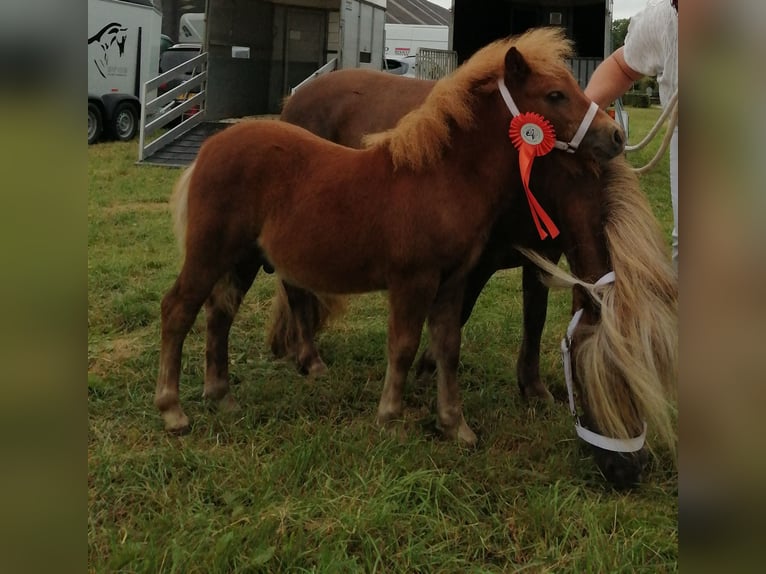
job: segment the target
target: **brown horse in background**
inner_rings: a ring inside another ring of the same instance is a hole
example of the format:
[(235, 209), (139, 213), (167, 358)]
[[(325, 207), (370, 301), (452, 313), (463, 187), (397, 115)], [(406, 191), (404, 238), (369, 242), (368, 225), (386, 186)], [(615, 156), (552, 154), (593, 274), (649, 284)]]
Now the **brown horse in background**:
[[(317, 78), (286, 100), (280, 119), (302, 127), (328, 140), (350, 147), (361, 148), (364, 135), (389, 130), (408, 112), (422, 104), (435, 85), (435, 81), (419, 80), (366, 69), (346, 69)], [(467, 321), (479, 295), (488, 280), (497, 270), (522, 266), (523, 306), (523, 337), (517, 362), (517, 382), (523, 396), (553, 400), (539, 374), (540, 342), (547, 313), (548, 287), (538, 279), (539, 269), (514, 248), (513, 241), (520, 228), (533, 228), (528, 212), (506, 211), (501, 214), (477, 263), (468, 275), (461, 315), (461, 325)], [(325, 325), (327, 320), (343, 307), (341, 299), (326, 296), (320, 297), (281, 281), (274, 302), (268, 340), (275, 357), (294, 357), (299, 371), (305, 374), (321, 373), (326, 369), (315, 343), (315, 336)], [(552, 190), (565, 190), (574, 177), (585, 177), (582, 161), (568, 161), (566, 167), (543, 172), (539, 167), (534, 170), (534, 189), (545, 187)], [(560, 238), (539, 240), (528, 246), (555, 262), (563, 250)], [(418, 365), (418, 372), (435, 370), (433, 359), (426, 350)]]
[[(290, 284), (318, 293), (340, 294), (386, 289), (389, 297), (388, 364), (377, 420), (385, 426), (401, 417), (403, 382), (416, 353), (423, 322), (428, 321), (431, 350), (437, 365), (437, 417), (444, 433), (472, 445), (477, 439), (463, 418), (456, 375), (460, 343), (460, 317), (467, 274), (481, 255), (499, 214), (518, 213), (519, 226), (508, 237), (521, 247), (539, 244), (520, 181), (517, 153), (507, 136), (511, 114), (498, 91), (498, 80), (505, 83), (521, 110), (534, 110), (548, 119), (562, 139), (572, 138), (589, 105), (565, 64), (572, 47), (559, 30), (543, 29), (487, 46), (449, 77), (437, 83), (423, 103), (392, 130), (375, 137), (368, 148), (360, 151), (339, 146), (284, 122), (255, 121), (239, 124), (210, 138), (191, 167), (180, 177), (174, 196), (176, 231), (186, 252), (182, 271), (163, 300), (160, 366), (155, 402), (169, 431), (186, 431), (189, 423), (178, 401), (181, 347), (199, 309), (205, 304), (208, 325), (204, 396), (217, 400), (228, 399), (228, 332), (239, 305), (261, 266), (271, 266)], [(570, 266), (586, 287), (609, 271), (621, 251), (614, 250), (604, 218), (604, 194), (581, 194), (575, 186), (564, 191), (536, 190), (541, 205), (561, 219), (563, 241)], [(650, 422), (667, 420), (665, 403), (644, 400), (632, 385), (631, 375), (608, 361), (622, 358), (622, 352), (602, 353), (605, 366), (588, 363), (588, 353), (575, 353), (583, 409), (592, 411), (592, 425), (615, 436), (634, 436), (644, 417)], [(576, 154), (553, 153), (538, 159), (546, 172), (597, 171), (602, 158), (618, 155), (623, 148), (622, 134), (605, 113), (599, 111)], [(618, 301), (617, 310), (630, 316), (635, 299), (619, 298), (632, 292), (616, 285), (587, 293), (582, 304), (589, 310), (573, 335), (578, 348), (586, 349), (590, 339), (620, 344), (621, 329), (614, 329), (612, 301)], [(670, 351), (653, 362), (655, 347), (665, 342), (659, 321), (647, 321), (636, 334), (645, 345), (631, 347), (645, 363), (649, 390), (665, 390)], [(587, 383), (590, 370), (607, 373), (613, 366), (619, 370), (611, 376), (625, 392), (593, 387), (606, 397), (594, 397)], [(631, 290), (648, 301), (655, 287), (638, 274), (643, 284)], [(675, 299), (665, 289), (655, 297), (665, 312)], [(652, 265), (657, 252), (648, 250), (644, 258)], [(608, 331), (599, 337), (602, 323)]]

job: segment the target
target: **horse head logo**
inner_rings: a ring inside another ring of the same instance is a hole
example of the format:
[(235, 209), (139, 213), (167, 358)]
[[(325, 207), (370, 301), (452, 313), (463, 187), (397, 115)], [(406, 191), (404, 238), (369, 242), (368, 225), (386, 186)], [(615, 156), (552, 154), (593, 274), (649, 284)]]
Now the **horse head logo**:
[(99, 46), (92, 57), (98, 71), (106, 79), (106, 73), (109, 62), (109, 55), (112, 50), (113, 46), (117, 46), (119, 58), (123, 57), (127, 36), (127, 28), (118, 23), (113, 22), (105, 26), (98, 32), (88, 39), (89, 51), (91, 45)]

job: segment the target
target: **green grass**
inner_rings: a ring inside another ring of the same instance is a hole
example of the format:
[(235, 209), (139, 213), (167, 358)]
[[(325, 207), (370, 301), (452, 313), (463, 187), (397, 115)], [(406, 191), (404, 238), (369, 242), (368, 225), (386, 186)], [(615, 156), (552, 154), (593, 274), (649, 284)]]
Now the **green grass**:
[[(677, 473), (667, 455), (652, 464), (641, 487), (629, 493), (612, 492), (576, 440), (566, 406), (528, 406), (517, 396), (514, 360), (520, 340), (521, 287), (519, 270), (500, 271), (490, 282), (464, 332), (460, 377), (467, 421), (480, 436), (480, 448), (468, 451), (435, 435), (433, 417), (434, 385), (409, 381), (406, 396), (407, 438), (397, 440), (375, 428), (374, 417), (385, 368), (385, 299), (380, 293), (354, 298), (348, 313), (320, 337), (320, 349), (331, 370), (326, 377), (312, 381), (299, 376), (291, 364), (271, 359), (263, 341), (274, 279), (260, 275), (239, 314), (231, 335), (231, 371), (240, 412), (223, 415), (201, 400), (204, 334), (202, 317), (185, 344), (181, 398), (193, 427), (186, 437), (167, 436), (152, 402), (158, 361), (159, 302), (180, 269), (166, 204), (177, 170), (135, 165), (136, 143), (103, 143), (89, 148), (88, 534), (89, 570), (100, 572), (669, 572), (678, 570)], [(553, 293), (543, 342), (542, 373), (557, 398), (565, 394), (557, 347), (569, 317), (570, 295)], [(672, 226), (666, 161), (641, 181), (668, 236)], [(657, 110), (631, 109), (631, 141), (636, 141), (658, 115)]]

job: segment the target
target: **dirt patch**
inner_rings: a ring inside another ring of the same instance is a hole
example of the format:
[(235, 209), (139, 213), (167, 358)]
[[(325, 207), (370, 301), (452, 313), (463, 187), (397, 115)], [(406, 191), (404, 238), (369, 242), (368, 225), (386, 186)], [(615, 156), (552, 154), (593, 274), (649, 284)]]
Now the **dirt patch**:
[(128, 360), (138, 356), (141, 352), (142, 346), (140, 337), (131, 336), (133, 337), (118, 337), (107, 342), (90, 357), (88, 371), (91, 374), (103, 376), (117, 368)]

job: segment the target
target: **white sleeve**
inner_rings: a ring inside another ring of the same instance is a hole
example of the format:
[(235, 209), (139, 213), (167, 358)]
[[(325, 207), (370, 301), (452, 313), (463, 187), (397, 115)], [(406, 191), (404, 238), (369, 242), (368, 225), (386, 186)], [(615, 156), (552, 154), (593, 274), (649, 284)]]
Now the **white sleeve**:
[(662, 73), (666, 58), (665, 51), (665, 33), (668, 23), (668, 18), (676, 17), (667, 10), (673, 10), (669, 0), (650, 0), (645, 8), (631, 18), (624, 46), (624, 57), (628, 66), (646, 76), (654, 77)]

